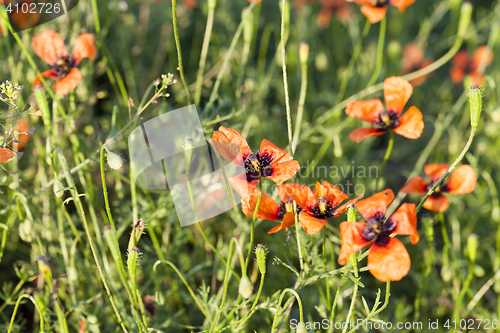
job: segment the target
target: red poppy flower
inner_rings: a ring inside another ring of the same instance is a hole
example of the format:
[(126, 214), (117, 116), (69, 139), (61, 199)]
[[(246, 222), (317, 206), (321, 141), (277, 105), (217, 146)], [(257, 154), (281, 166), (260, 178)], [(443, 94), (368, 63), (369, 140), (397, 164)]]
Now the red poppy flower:
[(414, 139), (419, 138), (423, 130), (424, 126), (422, 114), (419, 109), (414, 106), (410, 107), (402, 117), (401, 114), (406, 103), (412, 95), (413, 87), (409, 82), (399, 77), (391, 77), (384, 80), (384, 93), (386, 104), (385, 109), (380, 99), (374, 99), (362, 101), (349, 102), (345, 110), (347, 115), (359, 119), (372, 123), (376, 127), (360, 128), (355, 130), (349, 134), (350, 139), (358, 143), (370, 136), (378, 136), (382, 135), (391, 129), (396, 133), (410, 139)]
[[(279, 225), (270, 230), (269, 234), (274, 233), (287, 228), (293, 225), (295, 221), (293, 211), (293, 202), (295, 201), (297, 207), (298, 219), (305, 232), (311, 235), (318, 233), (327, 223), (326, 218), (331, 218), (339, 216), (362, 197), (361, 196), (340, 206), (339, 205), (349, 197), (338, 188), (323, 180), (323, 184), (317, 183), (313, 192), (308, 186), (294, 183), (288, 183), (277, 186), (281, 204), (276, 203), (270, 196), (265, 193), (261, 193), (261, 200), (256, 217), (262, 219), (269, 220), (282, 221)], [(249, 217), (253, 217), (259, 193), (255, 186), (248, 183), (241, 177), (233, 177), (228, 180), (238, 193), (249, 193), (242, 199), (242, 210), (245, 215)]]
[(368, 255), (368, 269), (374, 277), (381, 281), (397, 281), (406, 276), (411, 266), (411, 261), (408, 253), (403, 243), (390, 235), (410, 235), (411, 243), (416, 244), (419, 240), (419, 235), (417, 230), (416, 205), (408, 203), (402, 204), (394, 214), (386, 219), (386, 209), (394, 199), (394, 194), (391, 189), (387, 189), (357, 203), (356, 207), (367, 223), (361, 222), (341, 222), (340, 229), (342, 242), (338, 260), (339, 264), (344, 265), (348, 262), (349, 256), (371, 243), (370, 251)]
[(381, 21), (386, 15), (388, 5), (394, 6), (398, 8), (400, 12), (404, 12), (406, 8), (415, 2), (415, 0), (345, 0), (348, 2), (354, 2), (361, 5), (361, 12), (369, 19), (372, 24)]
[[(405, 74), (413, 72), (429, 66), (434, 61), (430, 58), (424, 59), (424, 49), (418, 44), (414, 42), (406, 44), (403, 50), (403, 54), (401, 63), (401, 67), (403, 74)], [(423, 84), (427, 78), (430, 74), (425, 75), (410, 81), (413, 86), (417, 86)]]
[(212, 138), (216, 150), (226, 159), (239, 166), (244, 167), (247, 173), (243, 174), (248, 182), (255, 184), (260, 177), (271, 179), (276, 183), (281, 183), (293, 177), (300, 167), (297, 161), (291, 160), (289, 154), (268, 141), (264, 139), (261, 144), (258, 152), (253, 153), (243, 136), (235, 130), (221, 126), (218, 131), (214, 131)]
[[(87, 58), (94, 60), (94, 55), (96, 51), (94, 36), (88, 33), (85, 33), (77, 37), (75, 41), (71, 58), (69, 58), (64, 41), (60, 35), (56, 32), (51, 30), (47, 30), (35, 35), (32, 39), (32, 46), (34, 51), (45, 63), (49, 64), (52, 68), (41, 73), (42, 77), (58, 79), (54, 85), (55, 92), (60, 95), (66, 95), (77, 86), (82, 77), (80, 70), (76, 67), (82, 59)], [(32, 85), (32, 89), (42, 86), (41, 81), (38, 75)]]
[(345, 21), (349, 19), (353, 14), (351, 9), (344, 0), (320, 0), (322, 8), (318, 15), (317, 20), (317, 25), (319, 29), (325, 29), (329, 26), (331, 19), (334, 14), (339, 21)]
[[(433, 194), (426, 201), (423, 206), (426, 209), (438, 212), (442, 212), (446, 210), (449, 205), (449, 198), (442, 193), (459, 194), (464, 194), (472, 192), (475, 188), (477, 179), (475, 172), (469, 165), (462, 165), (453, 171), (448, 181), (437, 188)], [(401, 190), (401, 192), (408, 193), (424, 194), (428, 192), (439, 179), (445, 174), (449, 167), (449, 164), (430, 164), (424, 166), (424, 171), (430, 180), (428, 183), (423, 177), (418, 176), (411, 178), (405, 186)]]
[(482, 85), (484, 78), (484, 73), (478, 73), (479, 67), (484, 64), (485, 67), (490, 66), (494, 56), (492, 49), (491, 51), (488, 46), (481, 46), (475, 50), (471, 58), (466, 50), (460, 51), (452, 60), (453, 66), (450, 71), (451, 80), (455, 84), (461, 83), (466, 75), (470, 75), (472, 78), (474, 83), (480, 86)]

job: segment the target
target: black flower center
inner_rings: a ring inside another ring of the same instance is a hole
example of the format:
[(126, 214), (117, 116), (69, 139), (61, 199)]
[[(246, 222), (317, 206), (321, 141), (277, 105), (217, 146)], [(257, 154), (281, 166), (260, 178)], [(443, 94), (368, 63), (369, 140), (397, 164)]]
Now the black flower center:
[[(441, 197), (443, 194), (443, 192), (447, 192), (449, 191), (449, 187), (448, 184), (444, 184), (437, 187), (436, 188), (432, 195), (432, 197), (437, 198)], [(427, 185), (425, 189), (427, 192), (434, 186), (435, 182), (432, 183)]]
[(327, 200), (323, 197), (321, 197), (317, 199), (317, 203), (311, 209), (310, 207), (310, 212), (317, 218), (332, 218), (335, 213), (334, 208), (335, 210), (335, 205), (331, 202)]
[(258, 151), (256, 154), (250, 154), (245, 158), (244, 162), (244, 166), (246, 170), (246, 176), (248, 183), (259, 179), (259, 176), (268, 177), (272, 175), (273, 171), (273, 167), (271, 165), (272, 159), (271, 155), (265, 154), (260, 155)]
[(373, 0), (373, 6), (378, 7), (383, 7), (389, 4), (390, 0)]
[(378, 131), (383, 132), (387, 131), (389, 127), (393, 129), (396, 128), (400, 125), (398, 118), (399, 117), (397, 112), (384, 110), (384, 111), (380, 113), (379, 118), (375, 124), (378, 128)]
[(66, 56), (66, 58), (61, 58), (57, 59), (56, 64), (52, 67), (55, 73), (58, 77), (66, 75), (71, 71), (74, 66), (74, 62), (69, 60)]
[[(282, 220), (285, 214), (288, 213), (293, 213), (293, 201), (289, 199), (288, 198), (285, 202), (281, 202), (280, 206), (279, 204), (279, 209), (277, 215), (277, 217), (281, 220)], [(296, 207), (297, 211), (297, 215), (298, 214), (302, 211), (302, 209), (298, 204)]]
[(365, 241), (370, 241), (374, 239), (376, 244), (380, 246), (384, 246), (388, 243), (391, 233), (396, 229), (396, 223), (390, 219), (385, 222), (385, 214), (378, 212), (372, 217), (368, 221), (368, 226), (365, 227), (362, 232), (362, 236)]

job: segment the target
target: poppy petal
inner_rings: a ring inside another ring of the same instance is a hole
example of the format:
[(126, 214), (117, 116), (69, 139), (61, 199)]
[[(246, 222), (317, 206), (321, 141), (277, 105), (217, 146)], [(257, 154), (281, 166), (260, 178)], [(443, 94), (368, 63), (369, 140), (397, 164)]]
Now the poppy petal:
[[(54, 69), (50, 69), (41, 73), (40, 75), (45, 78), (57, 78), (57, 76), (55, 73)], [(40, 76), (38, 75), (37, 75), (34, 80), (32, 84), (32, 90), (35, 90), (36, 88), (43, 87), (43, 85), (41, 82)]]
[(364, 195), (365, 194), (363, 194), (358, 197), (349, 201), (338, 208), (336, 209), (331, 217), (335, 217), (339, 216), (343, 213), (349, 208), (358, 202)]
[(56, 66), (56, 61), (60, 58), (68, 58), (68, 53), (66, 49), (64, 41), (61, 36), (56, 32), (51, 30), (47, 30), (36, 34), (32, 39), (32, 47), (34, 51), (43, 61), (52, 66)]
[(450, 202), (448, 197), (444, 195), (440, 195), (439, 197), (435, 197), (431, 195), (424, 204), (423, 207), (428, 210), (439, 212), (444, 212), (448, 207)]
[(10, 141), (9, 147), (10, 146), (15, 151), (20, 151), (28, 142), (31, 136), (31, 135), (26, 133), (30, 128), (29, 122), (24, 119), (20, 119), (15, 127), (15, 131), (20, 132), (15, 137), (18, 142), (13, 141), (15, 140)]
[(299, 215), (299, 220), (302, 227), (307, 234), (312, 235), (317, 233), (327, 224), (327, 220), (325, 219), (319, 219), (306, 212), (301, 212)]
[[(221, 126), (218, 131), (214, 131), (212, 138), (213, 142), (219, 144), (214, 144), (217, 151), (226, 159), (237, 165), (244, 167), (244, 160), (248, 155), (253, 154), (251, 150), (243, 136), (235, 130), (231, 128), (226, 128)], [(237, 147), (233, 146), (236, 145)]]
[(316, 22), (318, 28), (322, 30), (326, 29), (329, 25), (330, 24), (333, 13), (332, 9), (326, 8), (322, 8), (322, 9), (318, 14)]
[(462, 50), (455, 55), (452, 60), (452, 64), (456, 67), (463, 69), (465, 69), (468, 65), (471, 59), (469, 57), (469, 53), (466, 51), (468, 50)]
[(396, 7), (397, 9), (398, 7), (399, 12), (404, 12), (407, 7), (411, 5), (416, 1), (414, 0), (392, 0), (390, 3), (391, 5)]
[(402, 242), (395, 238), (391, 237), (385, 246), (381, 246), (374, 243), (370, 250), (368, 257), (368, 261), (367, 265), (371, 274), (377, 279), (382, 282), (393, 281), (398, 281), (409, 273), (411, 262), (408, 252)]
[(359, 128), (353, 131), (349, 134), (349, 138), (353, 141), (357, 143), (361, 142), (365, 139), (369, 137), (382, 135), (386, 133), (386, 131), (382, 131), (376, 128), (372, 127), (369, 127), (365, 128)]
[(75, 66), (79, 64), (83, 58), (88, 58), (94, 61), (94, 57), (97, 50), (95, 46), (95, 40), (93, 35), (89, 33), (84, 33), (77, 37), (73, 47), (72, 56), (72, 60), (75, 61)]
[(485, 67), (489, 66), (493, 60), (494, 56), (493, 52), (488, 46), (484, 45), (476, 49), (472, 55), (472, 56), (471, 60), (473, 69), (477, 69), (480, 65), (484, 64)]
[(381, 20), (385, 18), (387, 10), (386, 6), (381, 7), (377, 7), (369, 5), (362, 5), (360, 9), (363, 14), (367, 17), (372, 24), (380, 22)]
[(410, 179), (399, 192), (408, 193), (423, 194), (427, 192), (427, 188), (428, 184), (426, 180), (423, 177), (419, 176), (415, 176)]
[(448, 189), (448, 193), (457, 194), (464, 194), (472, 192), (476, 186), (477, 178), (475, 173), (472, 167), (468, 165), (462, 165), (453, 171), (448, 182), (447, 181)]
[(299, 170), (300, 166), (298, 162), (294, 160), (284, 162), (275, 164), (273, 167), (273, 171), (271, 175), (272, 176), (264, 177), (270, 179), (276, 183), (281, 183), (292, 178)]
[(228, 181), (230, 184), (239, 195), (243, 198), (244, 198), (252, 194), (253, 194), (254, 191), (258, 182), (258, 180), (256, 180), (252, 182), (248, 182), (246, 178), (246, 174), (243, 173), (229, 178)]
[(356, 207), (361, 215), (368, 221), (370, 218), (374, 217), (376, 213), (382, 213), (385, 217), (386, 209), (391, 203), (394, 199), (394, 192), (390, 189), (386, 189), (366, 199), (360, 201), (356, 203)]
[(449, 167), (449, 164), (429, 164), (424, 166), (424, 171), (425, 173), (429, 178), (432, 182), (436, 182), (438, 180), (445, 174)]
[(280, 162), (284, 162), (289, 160), (290, 159), (289, 154), (285, 151), (277, 147), (277, 146), (265, 139), (261, 142), (261, 143), (259, 151), (259, 157), (263, 157), (261, 156), (265, 155), (269, 156), (271, 159), (271, 165), (273, 165)]
[(424, 125), (423, 118), (422, 114), (419, 109), (412, 105), (405, 113), (404, 115), (399, 118), (400, 125), (392, 130), (396, 133), (409, 139), (416, 139), (420, 137), (423, 131)]
[(393, 213), (389, 220), (396, 223), (396, 227), (393, 233), (400, 235), (410, 235), (411, 243), (414, 244), (418, 243), (419, 239), (419, 234), (417, 230), (417, 224), (416, 205), (411, 203), (404, 203)]
[(376, 123), (379, 119), (380, 113), (384, 111), (384, 107), (382, 101), (379, 99), (369, 99), (371, 100), (361, 101), (349, 102), (345, 110), (347, 115), (358, 119), (372, 123)]
[(450, 69), (450, 75), (452, 83), (457, 84), (463, 81), (465, 77), (466, 74), (464, 70), (460, 68), (456, 67), (454, 67)]
[(15, 155), (10, 149), (6, 148), (0, 148), (0, 163), (4, 163), (7, 162), (12, 159)]
[(325, 199), (335, 207), (337, 206), (345, 200), (349, 198), (348, 194), (343, 193), (338, 186), (335, 186), (324, 180), (322, 184), (316, 182), (315, 188), (313, 192), (315, 198), (317, 199), (321, 197), (325, 198)]
[[(256, 216), (256, 218), (267, 220), (279, 220), (278, 216), (278, 212), (280, 208), (278, 204), (266, 193), (262, 192), (261, 194), (261, 198)], [(259, 190), (255, 188), (252, 194), (242, 199), (242, 210), (245, 215), (249, 217), (253, 218), (257, 203), (259, 194)]]
[(406, 74), (412, 72), (415, 68), (420, 66), (424, 59), (424, 50), (419, 44), (415, 42), (411, 42), (406, 45), (405, 46), (402, 53), (402, 59), (401, 64), (402, 72)]
[(413, 91), (412, 85), (406, 80), (400, 77), (391, 77), (384, 80), (384, 93), (386, 106), (388, 111), (392, 111), (397, 112), (398, 116), (403, 111), (404, 107), (411, 96)]
[(365, 240), (362, 236), (363, 231), (366, 226), (363, 222), (341, 222), (340, 225), (340, 232), (342, 241), (339, 255), (338, 262), (341, 265), (345, 265), (348, 261), (350, 255), (357, 252), (365, 246), (371, 242)]
[(284, 215), (282, 223), (275, 227), (271, 229), (268, 233), (269, 234), (275, 233), (281, 230), (283, 230), (293, 225), (294, 225), (295, 221), (294, 214), (290, 212), (289, 212)]
[(75, 67), (65, 76), (56, 81), (54, 85), (54, 89), (56, 93), (60, 95), (64, 95), (68, 94), (71, 90), (74, 90), (77, 86), (82, 77), (79, 69)]
[(316, 200), (309, 186), (293, 183), (286, 183), (278, 186), (277, 185), (279, 196), (282, 202), (284, 202), (288, 199), (294, 201), (303, 208), (313, 207), (316, 203)]

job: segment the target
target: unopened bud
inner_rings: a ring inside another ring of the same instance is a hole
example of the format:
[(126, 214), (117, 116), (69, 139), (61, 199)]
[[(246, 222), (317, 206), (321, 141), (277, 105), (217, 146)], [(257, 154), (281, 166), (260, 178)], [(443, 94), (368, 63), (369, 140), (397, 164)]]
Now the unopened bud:
[(107, 151), (107, 163), (110, 169), (114, 170), (118, 170), (122, 168), (123, 164), (123, 159), (117, 154), (112, 152), (109, 148), (105, 147), (105, 148)]
[(469, 94), (468, 94), (470, 106), (470, 111), (471, 125), (473, 129), (477, 128), (479, 122), (482, 109), (482, 93), (483, 93), (481, 89), (478, 85), (474, 84), (469, 87)]
[(306, 325), (302, 322), (300, 322), (297, 326), (297, 328), (296, 333), (307, 333)]
[(253, 287), (251, 282), (249, 278), (246, 276), (245, 276), (240, 280), (239, 287), (239, 292), (241, 296), (245, 299), (249, 299), (252, 294), (252, 291)]
[(303, 41), (303, 42), (300, 43), (299, 52), (299, 56), (301, 64), (306, 64), (308, 60), (309, 52), (309, 47), (308, 43)]
[(478, 236), (474, 234), (470, 234), (467, 240), (467, 250), (468, 256), (471, 262), (474, 263), (476, 260), (477, 251), (478, 243)]
[(56, 179), (53, 186), (53, 190), (55, 195), (59, 198), (63, 196), (64, 192), (64, 186), (62, 182), (60, 180)]
[(138, 243), (146, 227), (146, 225), (145, 221), (141, 218), (136, 223), (134, 227), (134, 231), (133, 231), (136, 245)]
[(135, 279), (136, 273), (136, 269), (138, 262), (140, 254), (140, 250), (136, 247), (134, 247), (129, 250), (127, 258), (127, 267), (129, 274), (131, 278)]
[(256, 246), (255, 252), (258, 266), (261, 274), (265, 274), (266, 272), (266, 259), (267, 253), (264, 245), (260, 244)]

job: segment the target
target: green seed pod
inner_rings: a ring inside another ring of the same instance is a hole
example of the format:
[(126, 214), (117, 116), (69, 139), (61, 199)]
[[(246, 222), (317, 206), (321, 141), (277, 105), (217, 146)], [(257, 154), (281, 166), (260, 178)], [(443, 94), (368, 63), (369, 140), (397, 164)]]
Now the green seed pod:
[(129, 276), (133, 279), (135, 279), (136, 273), (136, 269), (138, 262), (140, 254), (140, 250), (136, 247), (134, 247), (129, 250), (127, 258), (127, 269), (128, 267)]
[(468, 256), (471, 262), (473, 263), (476, 261), (478, 242), (478, 236), (474, 234), (470, 234), (467, 240), (467, 250)]
[(261, 274), (265, 274), (266, 272), (266, 259), (267, 253), (264, 245), (260, 244), (258, 244), (255, 250), (256, 257), (259, 270)]
[(468, 94), (470, 105), (470, 111), (471, 125), (473, 129), (477, 128), (479, 122), (482, 109), (482, 91), (481, 89), (478, 85), (474, 84), (469, 87), (469, 94)]
[(306, 325), (302, 322), (300, 322), (297, 326), (297, 328), (296, 333), (307, 333)]
[(252, 294), (252, 291), (253, 287), (251, 282), (249, 278), (246, 276), (244, 276), (240, 281), (239, 288), (239, 292), (241, 296), (245, 299), (249, 299)]
[(55, 195), (59, 198), (63, 196), (64, 192), (64, 186), (62, 182), (58, 179), (56, 179), (55, 183), (54, 181), (53, 190)]
[(104, 226), (103, 231), (104, 237), (106, 241), (111, 252), (112, 256), (114, 260), (121, 260), (121, 256), (119, 247), (118, 242), (115, 231), (112, 230), (110, 226)]
[(309, 46), (307, 42), (303, 41), (300, 43), (299, 52), (299, 56), (301, 64), (306, 64), (308, 60), (309, 54)]

